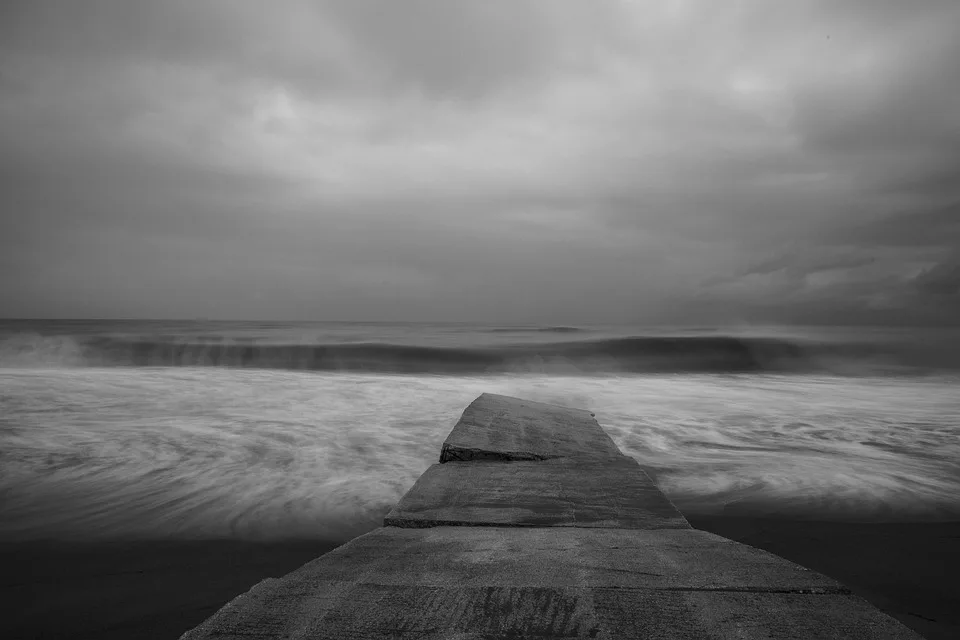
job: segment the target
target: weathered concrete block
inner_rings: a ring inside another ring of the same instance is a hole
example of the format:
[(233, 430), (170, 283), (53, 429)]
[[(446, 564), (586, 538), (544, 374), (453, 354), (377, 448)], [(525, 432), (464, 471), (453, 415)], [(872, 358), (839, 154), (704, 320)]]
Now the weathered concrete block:
[(920, 637), (847, 592), (834, 581), (758, 550), (696, 530), (519, 529), (443, 527), (430, 529), (383, 529), (364, 535), (279, 580), (267, 580), (226, 606), (201, 626), (184, 636), (188, 640), (204, 638), (487, 638), (491, 637), (588, 638), (898, 638), (916, 640)]
[(565, 459), (530, 462), (456, 462), (432, 465), (385, 518), (385, 526), (424, 527), (445, 525), (542, 527), (547, 526), (637, 528), (641, 529), (690, 528), (688, 523), (634, 460), (623, 455), (612, 458), (584, 462)]
[(478, 460), (540, 460), (561, 457), (582, 458), (623, 456), (621, 452), (588, 411), (523, 400), (506, 396), (484, 393), (469, 405), (442, 445), (440, 462)]
[(417, 584), (434, 587), (508, 585), (519, 587), (590, 587), (704, 590), (770, 591), (819, 594), (847, 592), (838, 582), (763, 551), (705, 532), (692, 529), (676, 530), (585, 529), (559, 528), (438, 527), (427, 529), (404, 529), (387, 527), (358, 538), (295, 572), (302, 584), (310, 583), (309, 574), (322, 581), (358, 581), (387, 585)]

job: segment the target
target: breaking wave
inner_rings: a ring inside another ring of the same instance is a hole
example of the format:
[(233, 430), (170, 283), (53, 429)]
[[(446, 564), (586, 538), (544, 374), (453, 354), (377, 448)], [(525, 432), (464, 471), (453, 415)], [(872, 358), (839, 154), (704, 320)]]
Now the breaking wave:
[(516, 328), (504, 327), (500, 327), (489, 330), (494, 333), (526, 333), (530, 332), (535, 333), (580, 333), (586, 330), (577, 327), (563, 326), (551, 326), (547, 327), (520, 327)]
[(778, 338), (719, 336), (639, 336), (543, 343), (516, 343), (470, 346), (436, 346), (378, 342), (303, 344), (262, 344), (253, 339), (210, 337), (204, 339), (83, 336), (42, 336), (35, 334), (17, 334), (0, 341), (0, 366), (32, 367), (37, 366), (218, 367), (257, 369), (451, 375), (473, 375), (526, 372), (550, 374), (703, 373), (829, 373), (853, 374), (930, 369), (957, 369), (957, 362), (931, 359), (929, 353), (913, 353), (884, 344), (858, 343), (831, 343)]

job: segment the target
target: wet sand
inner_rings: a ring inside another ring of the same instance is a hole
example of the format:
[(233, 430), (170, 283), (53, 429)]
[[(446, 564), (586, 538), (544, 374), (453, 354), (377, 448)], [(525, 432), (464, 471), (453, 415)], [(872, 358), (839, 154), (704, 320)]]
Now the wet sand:
[(931, 640), (954, 640), (960, 636), (960, 522), (936, 523), (855, 523), (819, 522), (721, 516), (717, 517), (688, 518), (693, 526), (766, 550), (838, 580), (882, 610)]
[[(0, 543), (0, 594), (6, 613), (0, 616), (0, 636), (8, 639), (31, 638), (174, 639), (203, 620), (225, 603), (267, 577), (280, 577), (340, 544), (336, 541), (258, 544), (233, 541), (176, 542), (175, 541), (99, 543)], [(690, 518), (693, 525), (767, 550), (838, 579), (883, 610), (932, 640), (960, 638), (960, 523), (860, 524), (794, 521), (733, 517)]]
[(203, 621), (228, 601), (267, 577), (279, 577), (338, 546), (331, 542), (305, 542), (260, 544), (231, 541), (159, 541), (151, 542), (79, 543), (0, 543), (0, 566), (4, 567), (0, 581), (0, 598), (6, 612), (0, 616), (0, 638), (13, 639), (173, 639)]

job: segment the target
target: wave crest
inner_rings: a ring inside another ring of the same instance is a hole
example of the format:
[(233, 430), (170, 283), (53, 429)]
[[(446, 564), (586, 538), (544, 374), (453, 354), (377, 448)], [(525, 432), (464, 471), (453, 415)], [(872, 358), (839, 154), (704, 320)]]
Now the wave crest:
[(172, 338), (140, 338), (43, 336), (19, 334), (0, 341), (0, 366), (44, 366), (227, 367), (262, 369), (456, 375), (533, 372), (552, 374), (616, 373), (789, 373), (822, 372), (859, 373), (881, 367), (904, 366), (898, 355), (875, 346), (808, 343), (783, 339), (722, 336), (640, 336), (534, 344), (520, 343), (492, 346), (444, 347), (373, 342), (316, 344), (260, 344), (251, 340), (225, 339), (187, 340)]

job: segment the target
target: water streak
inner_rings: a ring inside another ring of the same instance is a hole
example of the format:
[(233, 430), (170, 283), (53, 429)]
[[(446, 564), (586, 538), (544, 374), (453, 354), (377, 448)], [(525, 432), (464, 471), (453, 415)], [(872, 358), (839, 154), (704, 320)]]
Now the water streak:
[(396, 375), (215, 368), (92, 368), (0, 369), (0, 539), (71, 538), (345, 538), (373, 527), (437, 456), (440, 444), (465, 406), (484, 390), (591, 409), (623, 450), (651, 469), (668, 495), (687, 513), (741, 512), (835, 519), (901, 520), (957, 518), (960, 513), (960, 411), (956, 377), (894, 378), (739, 374), (592, 376), (508, 374), (477, 376)]

